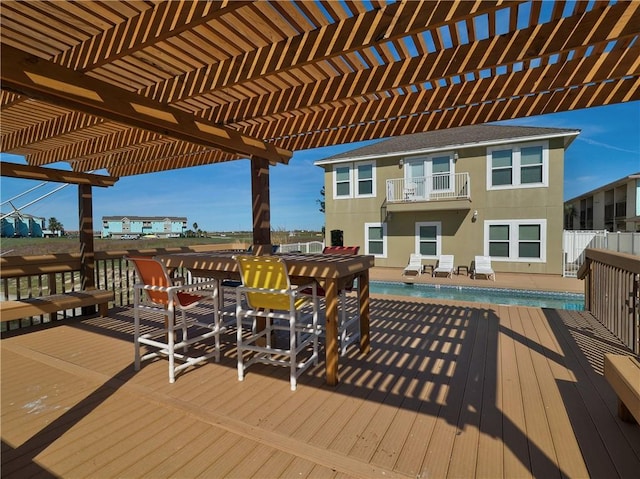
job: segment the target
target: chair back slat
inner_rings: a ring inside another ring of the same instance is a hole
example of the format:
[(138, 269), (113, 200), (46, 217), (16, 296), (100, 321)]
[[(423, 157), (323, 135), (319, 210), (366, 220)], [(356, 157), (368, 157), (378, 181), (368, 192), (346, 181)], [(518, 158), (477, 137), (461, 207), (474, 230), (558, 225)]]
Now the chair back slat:
[[(244, 286), (250, 288), (263, 289), (286, 290), (290, 289), (290, 280), (287, 272), (286, 265), (282, 258), (266, 256), (235, 256), (239, 266), (242, 280)], [(250, 307), (274, 310), (290, 310), (290, 295), (283, 293), (251, 292), (247, 292), (246, 297)]]
[(453, 268), (454, 266), (454, 256), (452, 255), (441, 255), (439, 259), (439, 267)]
[(491, 269), (491, 258), (487, 256), (476, 256), (475, 259), (476, 268), (481, 269)]
[[(125, 258), (133, 264), (140, 282), (146, 285), (155, 286), (163, 288), (168, 288), (171, 284), (166, 270), (163, 264), (159, 261), (150, 257), (137, 256), (137, 257), (130, 256)], [(169, 301), (168, 295), (166, 291), (145, 290), (150, 301), (156, 304), (167, 305)]]

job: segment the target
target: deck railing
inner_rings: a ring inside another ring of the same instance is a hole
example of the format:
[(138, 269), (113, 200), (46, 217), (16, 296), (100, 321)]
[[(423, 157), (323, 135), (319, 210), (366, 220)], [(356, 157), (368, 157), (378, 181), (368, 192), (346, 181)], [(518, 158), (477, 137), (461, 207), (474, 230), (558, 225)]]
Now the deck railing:
[(585, 254), (586, 260), (578, 272), (578, 278), (584, 280), (585, 288), (585, 309), (589, 311), (606, 327), (636, 354), (640, 354), (640, 256), (625, 254), (599, 249), (586, 249)]
[(387, 180), (386, 184), (387, 192), (387, 203), (412, 202), (421, 202), (444, 200), (449, 200), (470, 199), (471, 195), (470, 190), (470, 176), (467, 172), (452, 174), (446, 173), (408, 179), (400, 178)]
[[(82, 290), (81, 269), (81, 253), (71, 253), (69, 254), (60, 254), (25, 256), (5, 256), (0, 258), (0, 295), (2, 300), (21, 299)], [(174, 248), (108, 251), (95, 253), (95, 288), (115, 291), (115, 301), (108, 306), (127, 306), (133, 302), (134, 271), (123, 258), (128, 255), (151, 255), (195, 251), (207, 251), (227, 249), (246, 249), (245, 245), (224, 244), (226, 245), (208, 245)], [(12, 330), (50, 322), (49, 315), (0, 323), (0, 331)], [(71, 318), (83, 315), (80, 308), (59, 312), (57, 319)], [(185, 272), (177, 271), (177, 275), (185, 275)]]

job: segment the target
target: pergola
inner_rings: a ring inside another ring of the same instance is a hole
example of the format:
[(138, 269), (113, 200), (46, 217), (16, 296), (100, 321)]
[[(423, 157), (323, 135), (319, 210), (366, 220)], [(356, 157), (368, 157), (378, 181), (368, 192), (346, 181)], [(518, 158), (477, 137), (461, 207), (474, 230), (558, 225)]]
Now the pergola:
[(270, 244), (269, 165), (289, 162), (292, 151), (630, 101), (640, 99), (640, 2), (415, 1), (390, 3), (382, 1), (117, 1), (3, 1), (0, 6), (1, 80), (1, 151), (25, 156), (28, 165), (40, 167), (67, 161), (74, 172), (106, 171), (112, 178), (250, 158), (253, 204), (254, 245), (266, 247)]

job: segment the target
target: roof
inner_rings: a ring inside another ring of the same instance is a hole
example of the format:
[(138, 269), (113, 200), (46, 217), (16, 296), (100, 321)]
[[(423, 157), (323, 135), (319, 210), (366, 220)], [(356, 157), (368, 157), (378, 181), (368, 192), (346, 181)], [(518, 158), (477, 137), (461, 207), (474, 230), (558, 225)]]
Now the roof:
[(337, 2), (319, 1), (241, 1), (200, 2), (104, 0), (83, 1), (3, 0), (0, 15), (1, 152), (23, 155), (29, 165), (44, 166), (67, 161), (75, 172), (104, 171), (118, 177), (256, 157), (274, 164), (288, 162), (293, 151), (458, 127), (639, 100), (640, 6), (637, 2), (408, 1), (388, 3), (381, 0)]
[(385, 140), (360, 148), (338, 154), (316, 162), (317, 165), (328, 164), (348, 160), (363, 158), (412, 154), (449, 149), (461, 149), (481, 145), (501, 144), (512, 142), (559, 137), (565, 138), (565, 148), (579, 134), (579, 130), (539, 127), (492, 125), (475, 125), (434, 131), (411, 134)]

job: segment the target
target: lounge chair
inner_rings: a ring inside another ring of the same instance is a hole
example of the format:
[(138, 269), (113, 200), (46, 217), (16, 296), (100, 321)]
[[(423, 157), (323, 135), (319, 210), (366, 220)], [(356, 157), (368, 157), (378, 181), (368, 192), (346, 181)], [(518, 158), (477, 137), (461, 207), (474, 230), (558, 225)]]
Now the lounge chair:
[(404, 269), (402, 274), (403, 276), (410, 272), (414, 272), (419, 276), (422, 272), (423, 268), (422, 263), (422, 259), (421, 255), (417, 254), (411, 254), (408, 265)]
[(491, 258), (488, 256), (475, 256), (475, 261), (473, 270), (472, 274), (472, 278), (475, 279), (477, 275), (483, 275), (489, 279), (493, 279), (495, 282), (495, 273), (491, 266)]
[(448, 277), (452, 277), (454, 269), (454, 255), (440, 255), (438, 261), (437, 266), (433, 269), (432, 276), (435, 276), (440, 273), (445, 273)]

